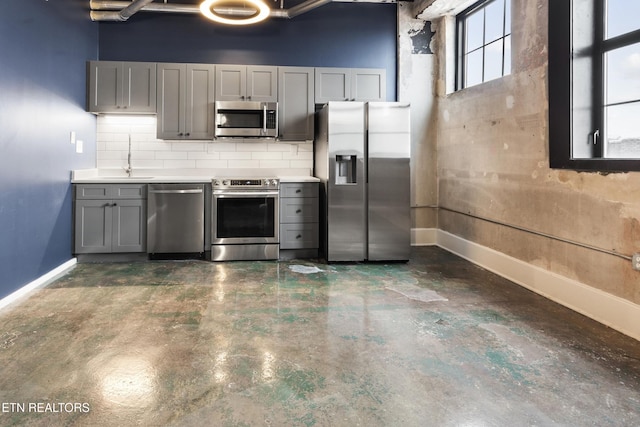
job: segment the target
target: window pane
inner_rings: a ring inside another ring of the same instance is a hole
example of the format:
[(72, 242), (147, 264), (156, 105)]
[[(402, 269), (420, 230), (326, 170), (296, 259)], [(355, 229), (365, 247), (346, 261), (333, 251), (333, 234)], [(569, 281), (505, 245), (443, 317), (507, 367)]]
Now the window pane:
[(485, 9), (485, 44), (490, 43), (500, 38), (504, 35), (504, 0), (497, 0), (490, 4)]
[(511, 36), (507, 36), (505, 39), (504, 46), (505, 51), (504, 54), (504, 75), (508, 75), (511, 74)]
[(606, 37), (609, 38), (626, 33), (631, 31), (640, 29), (640, 3), (636, 0), (606, 0), (607, 10), (607, 32)]
[(506, 0), (505, 4), (506, 8), (505, 13), (505, 34), (511, 34), (511, 0)]
[(469, 52), (478, 48), (483, 45), (484, 20), (484, 10), (480, 10), (469, 16), (466, 20), (466, 46), (465, 53)]
[(609, 104), (627, 101), (640, 100), (640, 43), (638, 43), (611, 51), (605, 55), (605, 62), (607, 74), (606, 79), (606, 91), (605, 102)]
[(640, 158), (640, 128), (637, 123), (640, 116), (640, 102), (634, 103), (619, 105), (605, 108), (605, 116), (607, 133), (606, 138), (607, 143), (606, 150), (606, 158)]
[(483, 50), (481, 49), (466, 55), (465, 82), (465, 87), (467, 87), (482, 83), (482, 70)]
[(503, 41), (502, 39), (485, 46), (484, 81), (492, 80), (502, 76), (503, 45)]

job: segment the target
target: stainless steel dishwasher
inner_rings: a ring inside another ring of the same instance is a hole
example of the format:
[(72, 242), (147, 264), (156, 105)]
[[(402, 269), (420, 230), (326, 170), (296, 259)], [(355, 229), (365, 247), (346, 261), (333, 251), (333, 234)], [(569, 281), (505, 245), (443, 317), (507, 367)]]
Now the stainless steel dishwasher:
[(205, 250), (204, 246), (205, 224), (204, 226), (205, 211), (204, 184), (149, 184), (148, 189), (147, 247), (149, 254), (184, 253), (198, 253), (202, 254)]

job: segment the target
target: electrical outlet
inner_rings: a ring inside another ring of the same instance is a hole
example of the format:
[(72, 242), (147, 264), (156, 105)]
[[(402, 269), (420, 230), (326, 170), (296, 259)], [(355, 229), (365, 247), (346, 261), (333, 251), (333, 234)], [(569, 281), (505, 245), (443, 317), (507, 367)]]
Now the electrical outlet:
[(634, 253), (632, 257), (632, 266), (634, 270), (636, 270), (640, 271), (640, 253)]
[(75, 131), (71, 131), (70, 134), (70, 142), (71, 144), (75, 144), (76, 142), (76, 133)]

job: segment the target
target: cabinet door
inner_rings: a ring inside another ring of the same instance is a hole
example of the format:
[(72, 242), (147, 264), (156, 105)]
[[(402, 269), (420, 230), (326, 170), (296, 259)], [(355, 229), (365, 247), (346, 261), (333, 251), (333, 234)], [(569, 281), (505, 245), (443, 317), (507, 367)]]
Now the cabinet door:
[(247, 100), (262, 102), (276, 102), (278, 98), (278, 90), (277, 67), (271, 66), (248, 66), (246, 71), (247, 79)]
[(146, 249), (146, 223), (147, 219), (146, 210), (146, 204), (144, 200), (126, 199), (113, 200), (112, 206), (107, 209), (112, 210), (112, 239), (110, 252), (144, 252)]
[(157, 65), (157, 136), (161, 139), (179, 139), (184, 138), (185, 128), (186, 83), (186, 64), (161, 63)]
[(122, 63), (114, 61), (89, 61), (89, 91), (88, 110), (91, 112), (119, 112), (122, 100), (122, 88), (123, 82)]
[(215, 84), (215, 101), (230, 101), (245, 100), (246, 94), (246, 73), (247, 67), (243, 65), (217, 65), (216, 69)]
[(285, 140), (294, 140), (301, 141), (314, 139), (314, 69), (305, 67), (279, 67), (278, 72), (278, 79), (279, 125), (280, 139)]
[(130, 62), (125, 62), (122, 67), (123, 73), (123, 92), (122, 108), (130, 112), (141, 113), (156, 113), (156, 63)]
[(111, 251), (112, 219), (111, 200), (77, 200), (75, 203), (75, 253), (107, 253)]
[(215, 66), (207, 64), (188, 64), (186, 68), (186, 110), (185, 114), (186, 124), (184, 135), (185, 139), (213, 139), (214, 135), (214, 99), (215, 89), (214, 85), (215, 77)]
[(386, 101), (386, 70), (382, 69), (351, 69), (351, 100), (367, 102), (368, 101)]
[(344, 68), (315, 68), (315, 104), (323, 104), (330, 101), (346, 101), (351, 100), (351, 74), (350, 69)]

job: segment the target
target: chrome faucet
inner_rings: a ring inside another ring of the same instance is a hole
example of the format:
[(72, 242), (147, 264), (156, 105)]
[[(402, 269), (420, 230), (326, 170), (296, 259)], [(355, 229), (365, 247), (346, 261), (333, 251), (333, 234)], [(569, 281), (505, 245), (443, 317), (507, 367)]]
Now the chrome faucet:
[(127, 165), (124, 169), (124, 170), (127, 174), (128, 177), (131, 177), (133, 171), (131, 161), (131, 155), (132, 147), (131, 138), (131, 134), (129, 134), (128, 157), (127, 155)]

